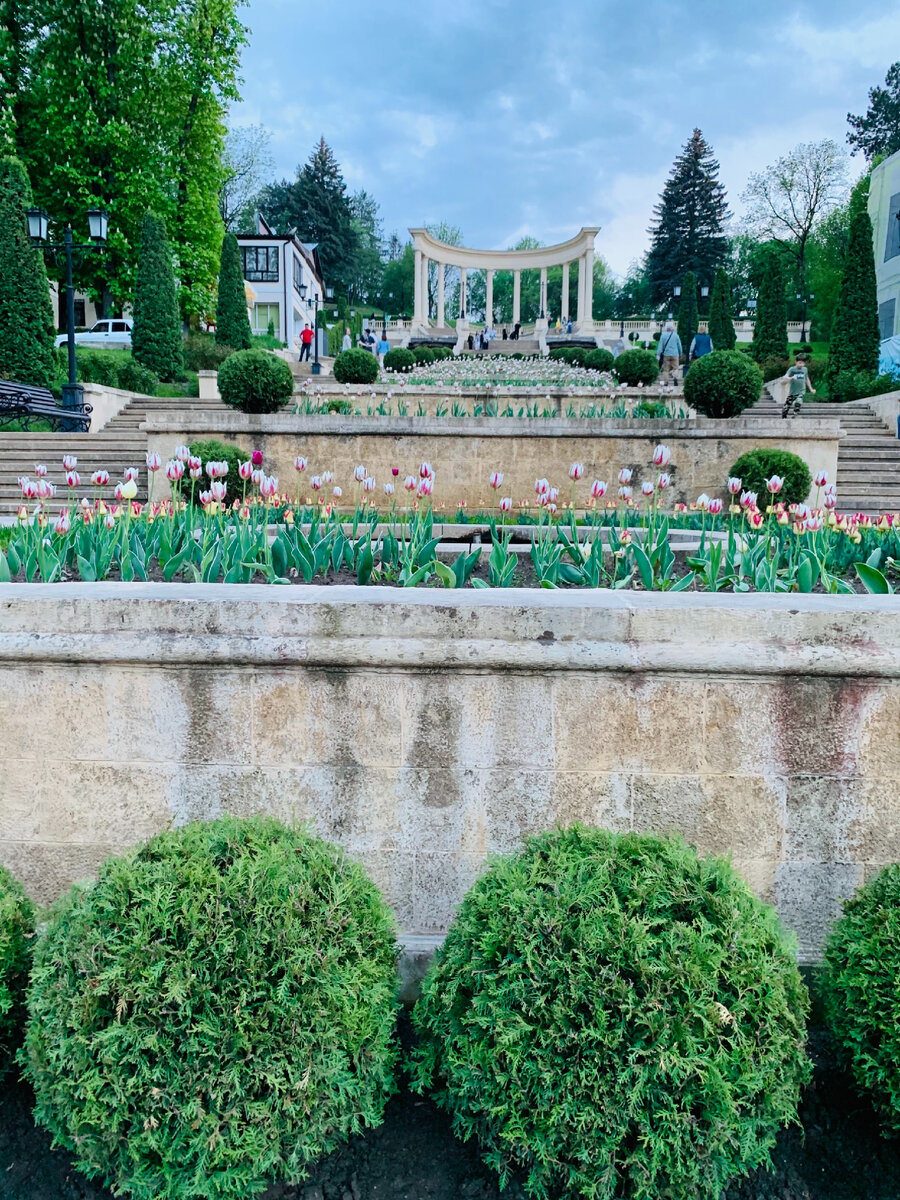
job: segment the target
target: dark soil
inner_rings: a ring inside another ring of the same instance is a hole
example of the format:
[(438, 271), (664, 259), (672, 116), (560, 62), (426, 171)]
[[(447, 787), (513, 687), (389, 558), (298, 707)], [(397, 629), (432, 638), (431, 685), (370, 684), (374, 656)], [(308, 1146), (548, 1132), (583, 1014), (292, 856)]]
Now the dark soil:
[[(815, 1076), (804, 1096), (801, 1111), (802, 1128), (783, 1132), (777, 1144), (774, 1173), (759, 1172), (739, 1186), (729, 1188), (722, 1200), (898, 1200), (900, 1196), (900, 1140), (884, 1140), (870, 1105), (854, 1091), (848, 1077), (837, 1068), (826, 1034), (813, 1030), (810, 1049), (815, 1065)], [(473, 1144), (461, 1144), (451, 1132), (449, 1119), (430, 1102), (403, 1090), (389, 1103), (384, 1124), (314, 1166), (307, 1182), (299, 1187), (274, 1186), (263, 1200), (523, 1200), (524, 1194), (515, 1183), (500, 1194), (495, 1176), (484, 1167)], [(66, 1154), (49, 1150), (49, 1136), (31, 1122), (31, 1095), (23, 1084), (10, 1084), (0, 1090), (0, 1200), (112, 1200), (112, 1193), (92, 1184), (72, 1168)]]

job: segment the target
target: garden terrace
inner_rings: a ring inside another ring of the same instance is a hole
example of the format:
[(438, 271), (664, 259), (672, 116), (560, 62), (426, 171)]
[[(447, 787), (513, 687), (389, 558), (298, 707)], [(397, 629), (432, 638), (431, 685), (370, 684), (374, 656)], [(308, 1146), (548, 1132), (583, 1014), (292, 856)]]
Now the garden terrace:
[(238, 588), (221, 585), (0, 585), (0, 738), (7, 749), (0, 858), (41, 902), (93, 873), (106, 856), (174, 823), (228, 813), (264, 812), (311, 825), (363, 861), (395, 910), (404, 941), (415, 949), (441, 936), (458, 901), (491, 852), (515, 850), (526, 833), (578, 820), (614, 829), (679, 830), (703, 851), (728, 852), (759, 894), (774, 901), (799, 938), (802, 958), (815, 961), (839, 902), (869, 873), (900, 855), (896, 798), (900, 768), (895, 729), (900, 718), (900, 613), (890, 597), (654, 595), (617, 592), (390, 592), (380, 588)]

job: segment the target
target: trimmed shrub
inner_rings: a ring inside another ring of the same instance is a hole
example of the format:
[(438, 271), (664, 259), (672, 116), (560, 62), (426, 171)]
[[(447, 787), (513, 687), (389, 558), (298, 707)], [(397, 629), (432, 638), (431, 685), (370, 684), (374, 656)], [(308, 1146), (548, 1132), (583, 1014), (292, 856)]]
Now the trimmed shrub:
[(159, 378), (153, 371), (137, 362), (133, 358), (129, 358), (117, 370), (117, 386), (122, 389), (148, 396), (155, 396), (159, 383)]
[(265, 413), (277, 411), (289, 402), (293, 394), (293, 375), (287, 363), (270, 352), (258, 350), (241, 350), (232, 354), (221, 364), (218, 374), (218, 387), (223, 402), (246, 413)]
[(827, 373), (829, 387), (843, 372), (862, 372), (872, 376), (878, 369), (880, 340), (875, 260), (873, 253), (873, 228), (864, 199), (855, 195), (851, 203), (850, 225), (840, 295), (831, 328)]
[(384, 366), (386, 371), (397, 373), (405, 373), (411, 371), (415, 365), (416, 361), (414, 353), (407, 348), (395, 348), (387, 352), (384, 357)]
[(378, 380), (379, 370), (379, 365), (376, 357), (367, 351), (360, 348), (353, 348), (342, 352), (334, 359), (333, 374), (337, 382), (342, 383), (370, 384)]
[(201, 370), (218, 370), (224, 360), (234, 352), (234, 348), (217, 342), (212, 335), (204, 333), (194, 333), (187, 338), (184, 345), (184, 364), (186, 369), (197, 372)]
[(172, 263), (172, 253), (167, 240), (165, 221), (148, 212), (143, 219), (133, 308), (132, 356), (135, 362), (152, 372), (158, 379), (171, 380), (177, 378), (182, 368), (182, 341), (178, 299)]
[(14, 1053), (20, 1042), (25, 1023), (25, 992), (30, 965), (35, 918), (35, 910), (21, 886), (6, 869), (0, 866), (0, 1081), (4, 1078), (12, 1063)]
[(575, 827), (529, 838), (522, 853), (496, 861), (467, 894), (422, 986), (412, 1019), (421, 1039), (414, 1057), (414, 1082), (452, 1114), (455, 1134), (479, 1139), (485, 1160), (505, 1181), (512, 1172), (522, 1172), (528, 1194), (600, 1200), (710, 1200), (734, 1178), (768, 1162), (780, 1126), (795, 1121), (800, 1088), (810, 1074), (803, 1041), (808, 1000), (795, 962), (793, 945), (772, 908), (762, 903), (724, 858), (701, 858), (680, 839)]
[(51, 388), (55, 375), (53, 307), (42, 253), (31, 244), (27, 231), (25, 212), (32, 204), (32, 194), (25, 168), (16, 158), (0, 157), (0, 378)]
[(659, 367), (656, 356), (652, 351), (641, 349), (631, 349), (623, 352), (615, 359), (611, 370), (619, 382), (634, 387), (640, 384), (647, 386), (656, 381), (659, 373)]
[(775, 474), (784, 479), (783, 489), (773, 500), (787, 504), (805, 502), (812, 485), (812, 477), (807, 465), (799, 456), (788, 451), (773, 449), (756, 449), (741, 456), (730, 468), (729, 476), (741, 478), (743, 489), (757, 493), (759, 507), (764, 512), (770, 501), (765, 482)]
[(392, 917), (376, 888), (342, 849), (268, 818), (226, 818), (164, 833), (128, 855), (106, 861), (93, 885), (73, 888), (57, 905), (36, 945), (23, 1064), (36, 1096), (35, 1116), (72, 1155), (79, 1169), (119, 1193), (146, 1200), (243, 1200), (276, 1179), (296, 1183), (304, 1177), (306, 1164), (362, 1130), (379, 1124), (393, 1084), (397, 984)]
[(612, 370), (615, 358), (611, 351), (605, 348), (597, 348), (586, 353), (583, 362), (583, 366), (587, 369), (604, 372), (608, 372)]
[(735, 351), (724, 350), (712, 352), (696, 360), (684, 380), (684, 400), (704, 416), (715, 418), (733, 418), (759, 400), (763, 385), (762, 373), (747, 356)]
[(763, 360), (759, 365), (762, 375), (764, 384), (784, 376), (791, 364), (791, 360), (787, 356), (773, 355)]
[(859, 1086), (868, 1092), (885, 1129), (895, 1135), (900, 1134), (900, 996), (896, 985), (900, 974), (900, 864), (891, 864), (862, 886), (850, 900), (844, 902), (842, 917), (834, 924), (827, 942), (822, 982), (828, 1020), (842, 1054)]
[(828, 397), (835, 402), (844, 402), (876, 396), (900, 389), (900, 379), (892, 374), (881, 374), (874, 377), (869, 371), (841, 371), (838, 375), (828, 381)]
[(228, 465), (228, 473), (225, 479), (227, 489), (225, 501), (225, 505), (231, 505), (235, 499), (240, 499), (245, 493), (245, 485), (239, 474), (239, 462), (250, 457), (233, 445), (216, 440), (206, 440), (191, 443), (189, 447), (191, 454), (201, 458), (204, 468), (201, 478), (195, 481), (190, 479), (189, 474), (185, 473), (180, 482), (181, 491), (186, 500), (190, 500), (193, 488), (194, 502), (199, 503), (200, 492), (209, 490), (210, 479), (205, 470), (206, 463), (210, 461), (226, 461)]
[[(119, 351), (105, 352), (107, 353), (76, 349), (76, 367), (77, 377), (80, 382), (96, 383), (103, 386), (119, 387), (119, 369), (125, 365), (125, 355)], [(62, 372), (67, 371), (67, 349), (63, 345), (59, 350)]]
[(710, 305), (708, 331), (713, 343), (714, 349), (725, 350), (734, 350), (737, 341), (732, 316), (732, 301), (730, 280), (724, 268), (717, 268)]
[(763, 251), (753, 338), (750, 353), (759, 363), (773, 357), (784, 358), (787, 352), (787, 312), (784, 277), (778, 252), (770, 247)]
[(427, 365), (435, 362), (435, 355), (433, 350), (427, 347), (415, 347), (412, 352), (414, 356), (417, 365)]
[(218, 343), (226, 345), (236, 350), (249, 349), (251, 345), (251, 332), (247, 310), (247, 304), (239, 249), (236, 237), (231, 233), (226, 233), (222, 243), (218, 284), (215, 339)]

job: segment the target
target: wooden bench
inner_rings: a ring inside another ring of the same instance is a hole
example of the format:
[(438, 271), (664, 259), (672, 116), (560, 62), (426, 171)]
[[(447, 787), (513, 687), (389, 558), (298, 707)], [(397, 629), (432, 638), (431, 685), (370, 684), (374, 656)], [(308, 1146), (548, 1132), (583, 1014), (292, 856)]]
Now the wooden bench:
[(21, 424), (22, 430), (27, 430), (36, 422), (47, 422), (53, 431), (67, 431), (86, 432), (90, 429), (92, 406), (84, 403), (80, 408), (64, 408), (59, 405), (49, 390), (41, 387), (20, 384), (0, 379), (0, 428), (15, 422)]

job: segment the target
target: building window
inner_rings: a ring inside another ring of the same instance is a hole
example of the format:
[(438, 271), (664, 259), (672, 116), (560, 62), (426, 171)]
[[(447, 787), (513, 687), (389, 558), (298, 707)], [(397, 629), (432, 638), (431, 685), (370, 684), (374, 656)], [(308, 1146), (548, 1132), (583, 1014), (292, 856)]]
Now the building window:
[(880, 335), (881, 340), (885, 340), (894, 336), (894, 332), (896, 312), (896, 299), (891, 299), (880, 304), (878, 311)]
[(266, 334), (270, 323), (274, 326), (275, 335), (280, 337), (280, 306), (276, 303), (259, 303), (254, 305), (252, 312), (253, 319), (252, 324), (253, 333)]
[(279, 282), (279, 246), (242, 246), (241, 250), (244, 279), (250, 282)]
[(885, 262), (900, 254), (900, 216), (900, 191), (891, 197), (888, 220), (885, 255)]
[(296, 291), (300, 292), (300, 288), (303, 283), (303, 270), (299, 259), (295, 257), (293, 260), (293, 284)]

